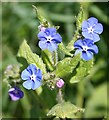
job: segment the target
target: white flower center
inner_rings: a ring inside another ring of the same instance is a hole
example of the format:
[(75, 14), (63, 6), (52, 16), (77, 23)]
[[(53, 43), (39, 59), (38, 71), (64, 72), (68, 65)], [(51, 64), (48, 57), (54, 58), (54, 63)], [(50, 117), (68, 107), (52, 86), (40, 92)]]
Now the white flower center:
[(87, 51), (89, 48), (86, 46), (82, 46), (83, 50), (83, 51)]
[(51, 42), (52, 38), (51, 36), (48, 36), (46, 37), (47, 41)]
[(88, 33), (93, 33), (94, 29), (93, 30), (92, 26), (88, 28), (86, 29), (88, 29)]
[(34, 75), (31, 75), (30, 79), (31, 77), (31, 80), (35, 80), (36, 79), (36, 75), (32, 74)]

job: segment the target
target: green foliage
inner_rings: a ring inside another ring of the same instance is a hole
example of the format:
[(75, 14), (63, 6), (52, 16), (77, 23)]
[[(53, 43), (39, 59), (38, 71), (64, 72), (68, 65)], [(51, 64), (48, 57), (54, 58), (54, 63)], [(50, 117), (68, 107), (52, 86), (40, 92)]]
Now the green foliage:
[(107, 97), (107, 92), (106, 94), (107, 88), (107, 84), (103, 84), (99, 86), (94, 89), (92, 94), (86, 104), (86, 108), (85, 117), (88, 118), (93, 118), (91, 117), (95, 118), (106, 117), (107, 115), (107, 111), (109, 110), (109, 106), (107, 104), (107, 100), (108, 102)]
[(72, 58), (68, 57), (65, 58), (57, 64), (55, 72), (56, 76), (64, 78), (63, 77), (70, 75), (68, 74), (73, 72), (72, 71), (75, 69), (79, 62), (81, 58), (80, 59), (80, 55), (77, 55)]
[(77, 69), (76, 70), (76, 74), (71, 78), (70, 83), (72, 83), (79, 82), (79, 81), (84, 79), (87, 75), (89, 75), (93, 66), (93, 59), (88, 61), (81, 60), (79, 65)]
[(47, 72), (46, 71), (45, 65), (40, 57), (36, 54), (32, 52), (29, 46), (26, 41), (27, 40), (24, 40), (21, 45), (18, 52), (18, 56), (17, 54), (18, 57), (22, 57), (26, 59), (29, 65), (30, 64), (34, 64), (39, 68), (42, 70), (43, 74)]
[(52, 108), (47, 114), (47, 116), (55, 116), (59, 118), (78, 118), (78, 113), (80, 112), (84, 112), (84, 109), (78, 107), (69, 102), (61, 102), (63, 103), (59, 103), (52, 107)]

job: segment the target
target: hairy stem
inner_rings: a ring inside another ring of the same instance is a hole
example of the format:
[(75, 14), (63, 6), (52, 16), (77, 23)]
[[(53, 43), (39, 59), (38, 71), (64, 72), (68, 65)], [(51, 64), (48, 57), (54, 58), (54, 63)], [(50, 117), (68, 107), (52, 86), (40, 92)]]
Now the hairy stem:
[(59, 89), (56, 99), (58, 103), (62, 103), (64, 101), (63, 98), (62, 90), (60, 89)]
[[(77, 106), (81, 108), (83, 107), (84, 97), (83, 93), (84, 95), (84, 90), (83, 81), (81, 81), (78, 83), (78, 87), (77, 100)], [(81, 112), (79, 117), (82, 118), (82, 114)]]

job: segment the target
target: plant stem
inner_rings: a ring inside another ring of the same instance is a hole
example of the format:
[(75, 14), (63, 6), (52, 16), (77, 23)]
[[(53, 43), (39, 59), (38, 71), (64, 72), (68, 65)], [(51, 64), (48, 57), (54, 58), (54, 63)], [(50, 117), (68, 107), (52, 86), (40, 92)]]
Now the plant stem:
[(64, 101), (63, 98), (62, 90), (60, 89), (59, 89), (56, 99), (58, 103), (62, 103)]
[[(81, 108), (83, 107), (84, 96), (83, 93), (84, 95), (84, 90), (83, 81), (80, 81), (78, 84), (78, 88), (77, 101), (77, 106)], [(81, 112), (79, 117), (82, 118), (82, 114)]]
[(54, 65), (56, 65), (58, 62), (58, 54), (56, 49), (55, 51), (54, 51), (52, 56), (53, 56)]

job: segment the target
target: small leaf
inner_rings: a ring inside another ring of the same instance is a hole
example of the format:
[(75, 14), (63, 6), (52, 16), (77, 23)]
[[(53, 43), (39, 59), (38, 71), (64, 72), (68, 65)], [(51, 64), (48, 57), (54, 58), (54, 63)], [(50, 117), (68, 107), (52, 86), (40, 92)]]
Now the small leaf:
[(42, 70), (43, 74), (47, 72), (46, 71), (45, 65), (40, 57), (36, 54), (32, 52), (29, 46), (26, 41), (27, 40), (24, 40), (20, 47), (19, 52), (18, 50), (18, 55), (16, 56), (21, 57), (22, 57), (26, 59), (28, 63), (28, 64), (32, 64), (32, 63), (36, 65), (36, 66)]
[(81, 30), (83, 20), (85, 19), (85, 15), (84, 12), (85, 14), (82, 4), (80, 7), (80, 10), (77, 17), (76, 24), (78, 30)]
[(70, 51), (73, 51), (74, 49), (74, 43), (77, 39), (81, 38), (79, 31), (81, 30), (82, 23), (84, 19), (84, 11), (82, 5), (80, 6), (80, 10), (76, 19), (76, 26), (77, 28), (73, 37), (73, 38), (68, 44), (66, 48)]
[(86, 78), (87, 74), (88, 76), (93, 66), (93, 59), (88, 61), (81, 60), (80, 63), (79, 67), (76, 69), (76, 73), (75, 76), (72, 77), (70, 81), (70, 83), (74, 83), (79, 82), (79, 81), (84, 79), (85, 76)]
[(45, 27), (49, 27), (50, 25), (50, 24), (46, 19), (44, 16), (43, 17), (41, 11), (39, 11), (37, 7), (33, 5), (32, 5), (36, 13), (36, 15), (40, 22), (41, 25), (42, 23)]
[(55, 116), (61, 118), (78, 118), (78, 113), (80, 112), (84, 112), (84, 109), (80, 108), (79, 108), (71, 103), (69, 102), (61, 102), (63, 103), (59, 103), (52, 107), (50, 111), (48, 112), (47, 116)]
[(73, 56), (73, 54), (71, 54), (67, 48), (62, 44), (64, 43), (60, 43), (59, 45), (59, 49), (63, 51), (66, 55)]
[(61, 61), (57, 64), (55, 72), (56, 76), (62, 77), (62, 78), (66, 76), (70, 73), (72, 73), (72, 72), (76, 67), (80, 60), (80, 55), (79, 54), (73, 57), (74, 58), (68, 57), (66, 58)]

